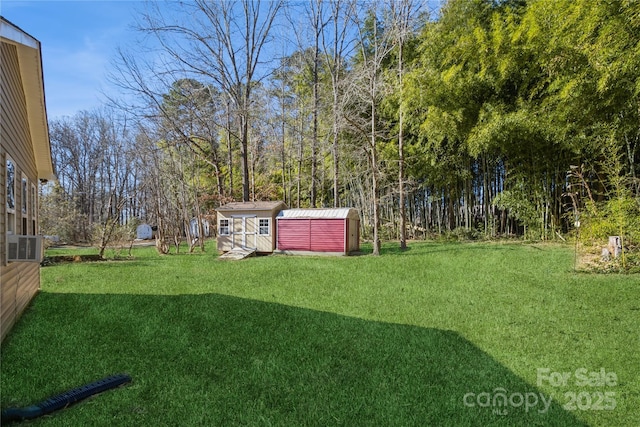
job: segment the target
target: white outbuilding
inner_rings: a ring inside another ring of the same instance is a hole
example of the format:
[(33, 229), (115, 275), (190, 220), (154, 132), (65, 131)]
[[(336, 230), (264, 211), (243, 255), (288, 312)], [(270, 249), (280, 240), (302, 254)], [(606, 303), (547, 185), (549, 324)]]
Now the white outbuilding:
[(142, 240), (148, 240), (152, 239), (153, 235), (152, 228), (149, 224), (144, 223), (137, 226), (136, 233), (137, 239)]

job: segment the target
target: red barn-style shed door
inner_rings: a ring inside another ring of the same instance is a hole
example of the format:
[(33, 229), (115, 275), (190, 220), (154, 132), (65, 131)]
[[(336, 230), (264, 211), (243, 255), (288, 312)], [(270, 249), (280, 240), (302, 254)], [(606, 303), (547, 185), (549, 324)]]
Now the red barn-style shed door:
[(345, 237), (345, 230), (344, 228), (345, 220), (341, 219), (316, 219), (311, 221), (310, 234), (311, 235), (310, 246), (310, 251), (327, 252), (345, 252), (345, 245), (344, 241)]
[(308, 219), (296, 218), (294, 219), (286, 219), (278, 221), (278, 227), (277, 246), (279, 250), (291, 250), (323, 252), (345, 252), (345, 219), (328, 219), (320, 218)]
[(306, 251), (310, 250), (310, 219), (290, 219), (278, 221), (277, 238), (277, 247), (281, 250), (302, 250)]

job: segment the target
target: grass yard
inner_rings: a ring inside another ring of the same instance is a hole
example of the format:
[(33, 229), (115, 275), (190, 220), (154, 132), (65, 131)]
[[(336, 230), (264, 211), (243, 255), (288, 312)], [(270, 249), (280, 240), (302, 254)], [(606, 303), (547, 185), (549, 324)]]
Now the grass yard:
[(361, 256), (337, 258), (269, 256), (228, 263), (216, 260), (213, 241), (205, 254), (157, 256), (154, 248), (134, 249), (135, 260), (53, 265), (42, 269), (42, 290), (1, 346), (1, 408), (29, 405), (60, 392), (121, 371), (132, 375), (132, 383), (28, 424), (48, 426), (238, 425), (257, 426), (420, 426), (431, 425), (454, 426), (636, 426), (640, 424), (640, 281), (638, 275), (590, 275), (572, 272), (573, 254), (568, 246), (483, 243), (411, 243), (409, 250), (401, 254), (392, 243), (384, 246), (382, 257)]

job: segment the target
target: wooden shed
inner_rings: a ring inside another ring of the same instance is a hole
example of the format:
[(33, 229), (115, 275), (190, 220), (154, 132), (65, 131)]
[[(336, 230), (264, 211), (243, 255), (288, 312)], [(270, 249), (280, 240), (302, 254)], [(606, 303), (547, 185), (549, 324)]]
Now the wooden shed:
[(259, 201), (255, 202), (233, 202), (217, 208), (217, 228), (218, 232), (217, 247), (220, 252), (227, 252), (237, 248), (262, 253), (272, 253), (276, 247), (276, 239), (277, 227), (275, 218), (287, 205), (281, 201)]
[(38, 236), (38, 182), (55, 179), (52, 163), (45, 102), (40, 42), (10, 22), (0, 16), (0, 184), (0, 283), (0, 333), (3, 340), (40, 287), (39, 263), (42, 255), (42, 236)]
[(294, 209), (281, 211), (277, 217), (278, 236), (277, 241), (277, 250), (281, 253), (321, 253), (339, 255), (346, 255), (350, 253), (359, 251), (359, 233), (360, 221), (358, 211), (352, 208), (335, 208), (333, 209)]

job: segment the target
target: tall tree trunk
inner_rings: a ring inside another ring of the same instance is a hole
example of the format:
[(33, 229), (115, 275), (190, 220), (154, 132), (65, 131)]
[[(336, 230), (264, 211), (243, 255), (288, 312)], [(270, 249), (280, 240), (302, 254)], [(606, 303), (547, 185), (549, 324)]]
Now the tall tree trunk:
[(285, 120), (285, 91), (285, 82), (282, 78), (281, 95), (281, 150), (280, 154), (281, 158), (281, 172), (282, 174), (281, 181), (283, 196), (283, 200), (288, 207), (290, 203), (287, 192), (286, 179), (286, 138), (285, 131), (286, 133)]
[(398, 57), (399, 87), (400, 92), (399, 113), (398, 151), (399, 161), (398, 174), (399, 196), (400, 228), (400, 249), (404, 250), (407, 248), (406, 239), (406, 214), (404, 190), (404, 137), (403, 124), (404, 120), (403, 95), (403, 43), (401, 38), (398, 48), (399, 52)]
[(339, 179), (339, 163), (338, 140), (339, 133), (338, 124), (338, 114), (337, 110), (338, 100), (338, 95), (336, 91), (334, 91), (334, 101), (333, 124), (333, 140), (332, 145), (333, 167), (333, 177), (334, 207), (337, 208), (341, 206), (340, 200)]
[(242, 128), (241, 133), (241, 145), (242, 167), (242, 175), (243, 197), (243, 201), (250, 201), (250, 185), (249, 174), (248, 151), (248, 118), (245, 113), (241, 117), (241, 124)]
[(300, 209), (301, 197), (301, 182), (302, 178), (303, 156), (303, 145), (302, 126), (301, 131), (299, 136), (298, 153), (298, 159), (297, 182), (297, 200), (296, 207)]
[(233, 199), (233, 151), (231, 125), (230, 103), (227, 100), (226, 121), (227, 144), (228, 154), (228, 163), (229, 185), (228, 196)]
[[(374, 230), (373, 235), (373, 255), (380, 255), (381, 243), (379, 234), (380, 222), (380, 208), (378, 182), (378, 159), (376, 145), (376, 106), (372, 98), (371, 107), (371, 148), (372, 186), (373, 218), (373, 226)], [(372, 92), (375, 95), (375, 81), (373, 84), (374, 88)]]
[(316, 8), (314, 8), (313, 25), (315, 33), (314, 40), (313, 77), (313, 112), (312, 110), (313, 120), (312, 138), (311, 149), (311, 177), (310, 200), (310, 204), (312, 208), (317, 207), (317, 157), (318, 135), (319, 94), (318, 88), (319, 60), (319, 39), (321, 27), (320, 22), (320, 10), (321, 2), (318, 0)]

